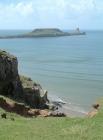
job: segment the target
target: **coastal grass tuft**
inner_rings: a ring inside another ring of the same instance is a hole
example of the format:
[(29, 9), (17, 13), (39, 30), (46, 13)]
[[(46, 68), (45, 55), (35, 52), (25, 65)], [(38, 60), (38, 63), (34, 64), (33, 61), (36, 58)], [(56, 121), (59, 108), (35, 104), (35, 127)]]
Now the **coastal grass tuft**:
[[(88, 117), (82, 118), (68, 118), (70, 117), (59, 118), (55, 117), (54, 119), (53, 117), (47, 118), (38, 117), (36, 118), (24, 118), (18, 115), (11, 113), (7, 113), (6, 111), (7, 117), (7, 119), (0, 118), (0, 140), (103, 140), (103, 108), (101, 108), (99, 112), (95, 117), (91, 118), (86, 118)], [(4, 113), (5, 111), (2, 109), (0, 109), (0, 114)], [(13, 118), (14, 118), (14, 120), (10, 119)]]

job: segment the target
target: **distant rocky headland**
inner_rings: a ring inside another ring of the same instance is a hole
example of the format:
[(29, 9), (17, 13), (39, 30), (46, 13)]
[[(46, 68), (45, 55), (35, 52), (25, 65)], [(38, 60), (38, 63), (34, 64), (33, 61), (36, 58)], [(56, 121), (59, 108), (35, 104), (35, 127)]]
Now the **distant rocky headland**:
[(7, 39), (12, 38), (10, 39), (15, 38), (29, 38), (44, 37), (56, 37), (67, 36), (80, 35), (84, 35), (87, 33), (83, 32), (82, 32), (78, 29), (80, 28), (78, 28), (72, 32), (65, 32), (57, 28), (39, 28), (41, 29), (36, 29), (30, 32), (25, 34), (13, 35), (4, 36), (0, 36), (0, 39)]

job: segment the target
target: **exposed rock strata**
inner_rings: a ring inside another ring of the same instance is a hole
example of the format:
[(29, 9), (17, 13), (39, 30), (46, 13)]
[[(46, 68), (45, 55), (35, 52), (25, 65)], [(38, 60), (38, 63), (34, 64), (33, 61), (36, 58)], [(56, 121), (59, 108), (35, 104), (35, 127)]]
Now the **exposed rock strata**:
[[(5, 100), (4, 98), (0, 97), (0, 107), (4, 109), (9, 112), (13, 112), (26, 117), (40, 116), (46, 117), (49, 116), (55, 116), (60, 117), (65, 116), (65, 114), (58, 112), (56, 112), (50, 111), (50, 108), (56, 108), (56, 106), (50, 104), (47, 95), (47, 90), (45, 93), (40, 85), (34, 82), (29, 78), (23, 76), (19, 76), (18, 71), (18, 62), (16, 57), (4, 51), (0, 51), (0, 95), (2, 95), (9, 99), (9, 100)], [(12, 99), (10, 102), (10, 97)], [(15, 102), (12, 101), (14, 100)]]
[(46, 95), (43, 91), (40, 85), (35, 83), (29, 78), (27, 78), (23, 76), (20, 77), (18, 73), (18, 62), (16, 57), (4, 51), (0, 51), (0, 94), (14, 99), (18, 101), (26, 104), (33, 108), (48, 108), (48, 106), (46, 104), (46, 98), (44, 98)]
[(17, 58), (12, 55), (9, 55), (11, 54), (4, 52), (6, 51), (0, 51), (0, 94), (7, 96), (10, 96), (17, 99), (19, 98), (23, 98), (23, 90), (20, 80), (18, 73), (18, 63)]
[(13, 112), (25, 117), (35, 117), (39, 116), (44, 117), (51, 117), (49, 116), (54, 117), (63, 117), (67, 116), (63, 113), (57, 112), (51, 112), (50, 110), (44, 109), (45, 110), (37, 109), (33, 109), (27, 106), (24, 105), (26, 104), (21, 103), (23, 104), (15, 102), (12, 100), (7, 100), (2, 97), (0, 97), (0, 107), (7, 111), (8, 112)]

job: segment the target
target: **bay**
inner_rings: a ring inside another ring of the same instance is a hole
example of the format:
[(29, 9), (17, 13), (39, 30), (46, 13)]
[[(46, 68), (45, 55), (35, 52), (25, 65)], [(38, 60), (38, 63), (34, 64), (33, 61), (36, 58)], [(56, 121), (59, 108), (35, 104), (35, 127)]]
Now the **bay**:
[[(49, 96), (51, 96), (55, 98), (59, 98), (59, 97), (65, 101), (69, 104), (71, 104), (76, 107), (78, 106), (79, 107), (84, 109), (88, 109), (91, 105), (92, 104), (101, 97), (103, 96), (103, 31), (86, 31), (86, 35), (82, 36), (55, 37), (38, 38), (14, 39), (1, 39), (0, 42), (0, 49), (2, 49), (11, 53), (17, 56), (19, 64), (19, 73), (23, 75), (25, 75), (32, 78), (33, 80), (38, 82), (42, 85), (44, 89), (48, 90), (49, 94)], [(0, 35), (13, 35), (27, 32), (29, 31), (19, 30), (20, 31), (14, 30), (1, 30)]]

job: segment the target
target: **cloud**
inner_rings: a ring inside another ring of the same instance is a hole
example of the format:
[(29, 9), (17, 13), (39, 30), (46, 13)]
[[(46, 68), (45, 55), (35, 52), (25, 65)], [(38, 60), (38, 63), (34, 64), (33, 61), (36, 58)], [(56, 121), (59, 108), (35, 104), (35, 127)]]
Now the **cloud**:
[(33, 6), (31, 2), (30, 3), (26, 3), (20, 2), (16, 4), (14, 4), (12, 3), (8, 5), (0, 4), (0, 15), (3, 16), (4, 15), (9, 17), (10, 15), (14, 15), (15, 17), (15, 13), (16, 14), (24, 16), (28, 16), (28, 15), (33, 13), (33, 7), (31, 6)]
[(30, 16), (32, 15), (34, 11), (32, 2), (20, 2), (16, 3), (10, 3), (8, 4), (0, 3), (0, 27), (3, 28), (23, 28), (24, 25), (24, 28), (30, 24), (29, 17)]
[(29, 3), (23, 3), (22, 2), (18, 3), (15, 7), (14, 5), (15, 11), (16, 12), (17, 12), (23, 16), (28, 16), (33, 13), (34, 9), (33, 11), (33, 6), (31, 2)]
[(14, 27), (18, 27), (24, 28), (36, 26), (58, 26), (66, 28), (64, 27), (70, 26), (70, 27), (74, 25), (79, 24), (85, 27), (86, 25), (86, 23), (89, 24), (93, 22), (92, 20), (95, 19), (95, 21), (97, 17), (100, 18), (100, 16), (99, 15), (103, 13), (103, 1), (101, 0), (58, 0), (34, 0), (19, 0), (15, 2), (13, 1), (10, 3), (0, 3), (0, 26), (8, 26), (8, 28), (10, 24), (13, 24)]

